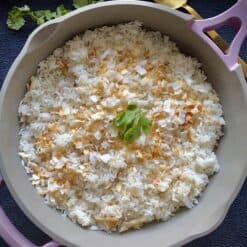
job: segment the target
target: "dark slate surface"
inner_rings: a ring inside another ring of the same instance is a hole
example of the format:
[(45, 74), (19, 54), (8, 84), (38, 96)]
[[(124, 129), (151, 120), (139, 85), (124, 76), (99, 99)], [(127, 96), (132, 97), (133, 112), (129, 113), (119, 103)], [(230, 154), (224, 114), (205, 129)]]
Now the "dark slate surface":
[[(21, 49), (28, 36), (35, 27), (36, 26), (29, 21), (22, 31), (16, 32), (7, 29), (5, 24), (8, 10), (14, 5), (19, 5), (28, 4), (34, 8), (38, 9), (45, 8), (54, 8), (59, 4), (64, 3), (67, 7), (71, 7), (72, 0), (66, 0), (62, 1), (56, 0), (30, 0), (28, 1), (0, 0), (0, 86), (2, 83), (10, 66)], [(219, 228), (209, 235), (196, 240), (186, 245), (188, 247), (247, 247), (247, 183), (245, 183), (241, 191), (231, 207), (224, 221)], [(49, 237), (43, 233), (34, 225), (29, 221), (17, 206), (6, 188), (3, 188), (0, 193), (0, 203), (11, 220), (24, 235), (35, 243), (39, 245), (43, 244), (49, 241)], [(234, 4), (234, 0), (217, 1), (211, 0), (192, 0), (188, 2), (205, 18), (213, 16), (225, 10)], [(233, 35), (230, 28), (223, 28), (220, 32), (226, 40), (230, 41)], [(246, 41), (241, 50), (242, 57), (247, 61), (247, 43)], [(0, 237), (0, 247), (7, 247), (7, 246)]]

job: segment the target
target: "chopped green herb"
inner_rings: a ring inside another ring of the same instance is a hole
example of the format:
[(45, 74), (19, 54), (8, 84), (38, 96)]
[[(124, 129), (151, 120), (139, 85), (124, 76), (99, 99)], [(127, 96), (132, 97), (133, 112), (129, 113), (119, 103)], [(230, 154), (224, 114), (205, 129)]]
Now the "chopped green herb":
[(133, 110), (137, 109), (137, 105), (135, 104), (129, 104), (127, 108), (129, 110)]
[[(25, 24), (25, 17), (29, 16), (36, 24), (40, 25), (50, 20), (64, 15), (71, 11), (71, 10), (65, 8), (63, 4), (60, 4), (56, 9), (56, 11), (46, 10), (38, 10), (32, 11), (28, 5), (24, 5), (23, 7), (16, 7), (16, 6), (11, 9), (8, 14), (7, 23), (8, 28), (12, 29), (13, 30), (20, 30)], [(75, 8), (79, 8), (84, 6), (90, 4), (102, 1), (104, 0), (73, 0), (73, 5)]]
[(27, 5), (22, 6), (24, 7), (13, 7), (9, 13), (8, 12), (7, 24), (9, 28), (14, 30), (18, 30), (22, 27), (24, 26), (25, 22), (24, 16), (30, 11), (30, 7)]
[(150, 128), (151, 128), (150, 122), (145, 116), (141, 116), (139, 121), (140, 121), (141, 126), (144, 133), (146, 135), (150, 132)]
[(78, 8), (88, 5), (90, 0), (73, 0), (73, 6), (76, 8)]
[(75, 8), (79, 8), (87, 5), (99, 2), (101, 2), (104, 0), (73, 0), (73, 5)]
[(115, 117), (113, 121), (113, 125), (118, 128), (119, 128), (119, 137), (125, 141), (128, 142), (132, 142), (140, 137), (142, 132), (146, 135), (150, 132), (151, 124), (149, 120), (145, 117), (143, 112), (138, 108), (136, 104), (129, 104), (126, 111), (121, 112)]
[(49, 10), (43, 10), (31, 11), (29, 14), (32, 19), (39, 25), (40, 25), (50, 20), (64, 15), (71, 11), (67, 9), (63, 6), (65, 5), (59, 5), (56, 10), (56, 11), (53, 12)]
[(59, 17), (64, 15), (71, 11), (71, 10), (64, 8), (66, 7), (62, 4), (60, 5), (56, 8), (56, 17)]
[(39, 25), (40, 25), (46, 22), (47, 21), (52, 19), (56, 17), (56, 13), (54, 12), (49, 11), (51, 10), (40, 10), (36, 11), (31, 11), (29, 14), (29, 15), (32, 19), (35, 22)]

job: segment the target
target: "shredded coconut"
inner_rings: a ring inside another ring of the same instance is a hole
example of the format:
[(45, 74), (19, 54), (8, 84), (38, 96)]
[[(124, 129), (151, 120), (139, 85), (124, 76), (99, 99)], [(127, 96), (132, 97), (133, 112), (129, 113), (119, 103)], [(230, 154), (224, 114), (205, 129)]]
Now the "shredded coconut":
[[(38, 193), (45, 198), (45, 202), (52, 207), (59, 209), (62, 213), (81, 225), (93, 230), (101, 229), (108, 231), (125, 231), (131, 228), (140, 228), (143, 224), (156, 220), (167, 220), (182, 207), (192, 208), (209, 181), (209, 177), (220, 169), (214, 149), (222, 134), (222, 127), (225, 123), (222, 116), (223, 112), (217, 95), (208, 82), (197, 60), (181, 53), (173, 42), (166, 36), (162, 36), (159, 32), (146, 31), (138, 21), (114, 26), (106, 26), (88, 31), (75, 37), (40, 63), (35, 75), (30, 78), (30, 89), (26, 94), (19, 107), (19, 113), (21, 125), (19, 150), (23, 165)], [(112, 121), (119, 112), (125, 109), (129, 103), (136, 103), (152, 123), (150, 134), (142, 136), (132, 144), (125, 144), (118, 136), (118, 131), (112, 126)]]

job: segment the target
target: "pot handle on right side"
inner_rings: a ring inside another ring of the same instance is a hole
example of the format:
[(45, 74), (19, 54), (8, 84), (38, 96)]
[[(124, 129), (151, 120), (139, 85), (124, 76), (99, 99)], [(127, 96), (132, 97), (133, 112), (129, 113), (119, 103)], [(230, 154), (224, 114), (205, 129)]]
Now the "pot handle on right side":
[[(190, 29), (203, 39), (207, 43), (208, 43), (224, 62), (230, 71), (234, 70), (238, 65), (237, 61), (241, 46), (244, 40), (247, 35), (247, 0), (240, 0), (229, 9), (222, 13), (217, 16), (210, 18), (202, 20), (194, 20), (190, 21), (189, 25)], [(224, 25), (227, 24), (234, 26), (238, 31), (233, 40), (226, 54), (223, 53), (219, 48), (205, 33), (206, 32)]]

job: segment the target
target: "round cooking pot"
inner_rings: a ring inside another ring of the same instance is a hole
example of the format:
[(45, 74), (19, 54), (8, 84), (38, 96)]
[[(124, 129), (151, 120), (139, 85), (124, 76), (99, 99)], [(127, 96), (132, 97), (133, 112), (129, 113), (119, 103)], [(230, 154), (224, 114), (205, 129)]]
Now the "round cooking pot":
[[(76, 10), (62, 17), (49, 22), (36, 29), (30, 36), (21, 52), (10, 69), (3, 85), (0, 98), (0, 163), (1, 173), (10, 192), (22, 210), (34, 223), (59, 244), (68, 246), (95, 247), (101, 246), (114, 247), (138, 246), (149, 247), (180, 246), (191, 240), (213, 231), (221, 222), (244, 181), (247, 171), (247, 135), (246, 131), (247, 121), (247, 88), (243, 73), (237, 61), (240, 46), (247, 32), (247, 0), (240, 0), (231, 9), (216, 17), (206, 20), (194, 21), (191, 16), (156, 4), (138, 1), (114, 1), (96, 4)], [(166, 222), (151, 224), (137, 231), (132, 231), (122, 234), (111, 234), (101, 231), (92, 231), (81, 228), (55, 210), (48, 207), (32, 186), (18, 156), (18, 133), (19, 129), (17, 108), (25, 92), (25, 86), (31, 76), (35, 73), (38, 63), (45, 58), (56, 48), (61, 46), (75, 35), (89, 29), (99, 26), (128, 22), (133, 20), (138, 20), (144, 23), (145, 27), (152, 30), (157, 30), (171, 38), (183, 52), (199, 59), (208, 78), (219, 95), (223, 108), (226, 122), (225, 133), (217, 150), (217, 155), (221, 168), (220, 172), (212, 178), (210, 183), (200, 199), (200, 203), (191, 210), (184, 210)], [(228, 54), (223, 54), (218, 48), (203, 32), (226, 23), (231, 23), (237, 28), (238, 32), (229, 49)], [(2, 236), (12, 247), (28, 247), (35, 246), (19, 234), (9, 222), (1, 209), (0, 214), (0, 232)], [(45, 246), (57, 246), (53, 241)]]

